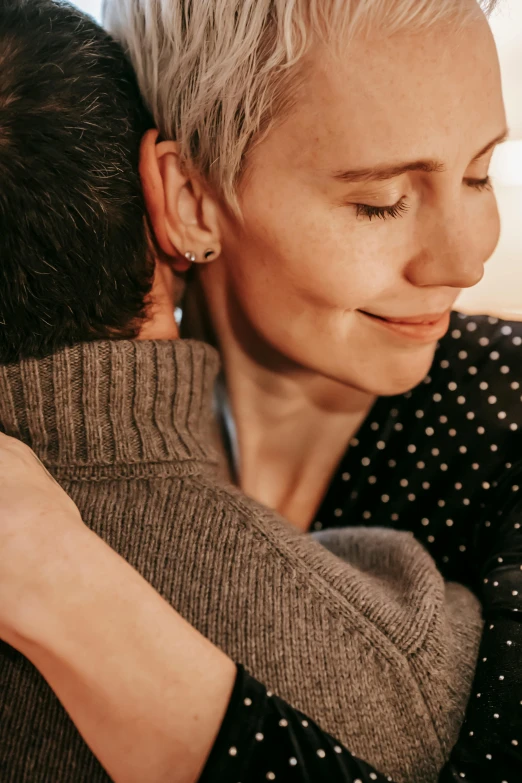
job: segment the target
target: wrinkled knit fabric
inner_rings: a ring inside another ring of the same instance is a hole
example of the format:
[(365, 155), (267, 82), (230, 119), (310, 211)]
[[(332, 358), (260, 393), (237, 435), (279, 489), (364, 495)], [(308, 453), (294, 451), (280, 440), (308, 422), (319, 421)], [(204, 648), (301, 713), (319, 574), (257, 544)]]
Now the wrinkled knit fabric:
[[(359, 528), (325, 533), (324, 545), (290, 527), (276, 515), (222, 483), (218, 456), (212, 446), (212, 393), (219, 360), (211, 347), (192, 341), (157, 342), (103, 341), (75, 346), (47, 358), (0, 367), (0, 429), (30, 445), (77, 504), (85, 522), (145, 577), (185, 618), (260, 681), (344, 743), (351, 752), (402, 782), (433, 783), (457, 737), (472, 679), (481, 629), (480, 609), (475, 598), (461, 586), (444, 584), (427, 552), (406, 532)], [(44, 680), (22, 656), (4, 643), (0, 647), (0, 780), (4, 783), (99, 783), (109, 780)]]

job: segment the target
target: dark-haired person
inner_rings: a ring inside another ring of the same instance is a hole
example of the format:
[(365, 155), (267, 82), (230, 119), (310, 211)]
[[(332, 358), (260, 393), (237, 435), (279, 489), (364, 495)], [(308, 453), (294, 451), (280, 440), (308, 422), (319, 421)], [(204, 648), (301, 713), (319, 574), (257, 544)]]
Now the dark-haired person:
[[(409, 534), (358, 530), (332, 534), (324, 540), (342, 559), (220, 480), (221, 460), (213, 445), (212, 390), (218, 363), (215, 350), (201, 343), (179, 340), (173, 314), (178, 291), (177, 264), (149, 241), (138, 171), (140, 140), (152, 122), (140, 99), (133, 74), (119, 47), (97, 25), (69, 6), (47, 0), (0, 0), (0, 430), (29, 444), (73, 500), (87, 526), (134, 567), (191, 625), (224, 651), (217, 650), (175, 614), (118, 556), (80, 524), (75, 506), (53, 509), (34, 483), (32, 517), (15, 515), (16, 494), (8, 494), (8, 460), (1, 474), (4, 538), (0, 550), (8, 559), (0, 568), (4, 634), (26, 657), (7, 643), (0, 646), (0, 778), (3, 783), (97, 783), (108, 776), (31, 660), (44, 672), (111, 776), (122, 781), (196, 780), (227, 712), (203, 776), (216, 781), (374, 779), (378, 778), (313, 723), (313, 719), (357, 754), (402, 781), (433, 781), (457, 735), (473, 672), (480, 626), (478, 601), (464, 588), (444, 584), (428, 554)], [(26, 501), (21, 475), (30, 469), (22, 456), (18, 503)], [(15, 605), (15, 633), (4, 616)], [(269, 696), (268, 687), (289, 703)], [(5, 528), (11, 512), (16, 525)]]

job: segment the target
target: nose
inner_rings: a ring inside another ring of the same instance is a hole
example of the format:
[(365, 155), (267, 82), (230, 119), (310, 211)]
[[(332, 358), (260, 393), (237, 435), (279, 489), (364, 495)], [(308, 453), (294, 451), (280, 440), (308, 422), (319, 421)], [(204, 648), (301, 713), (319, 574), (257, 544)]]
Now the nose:
[(406, 269), (406, 276), (409, 282), (418, 287), (434, 286), (460, 289), (472, 287), (481, 281), (484, 275), (485, 264), (492, 254), (498, 241), (499, 233), (499, 224), (498, 213), (495, 209), (495, 215), (480, 216), (484, 219), (477, 221), (460, 219), (453, 215), (446, 215), (429, 229), (425, 229), (417, 246), (421, 248), (416, 256), (412, 258)]

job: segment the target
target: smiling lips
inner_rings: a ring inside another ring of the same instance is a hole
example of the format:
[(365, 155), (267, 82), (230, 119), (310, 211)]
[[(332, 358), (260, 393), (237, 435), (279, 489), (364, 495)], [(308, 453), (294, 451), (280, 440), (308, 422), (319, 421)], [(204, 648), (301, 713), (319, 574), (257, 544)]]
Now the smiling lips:
[(449, 327), (451, 310), (448, 310), (443, 313), (421, 315), (409, 317), (387, 317), (375, 315), (364, 311), (359, 311), (363, 316), (367, 318), (375, 325), (407, 338), (416, 342), (427, 343), (434, 342), (441, 338), (447, 331)]

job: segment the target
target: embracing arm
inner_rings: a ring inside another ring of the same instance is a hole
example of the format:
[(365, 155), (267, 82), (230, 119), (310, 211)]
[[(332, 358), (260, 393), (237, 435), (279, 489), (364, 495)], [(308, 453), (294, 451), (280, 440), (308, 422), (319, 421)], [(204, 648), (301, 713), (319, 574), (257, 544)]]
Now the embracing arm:
[(0, 636), (30, 659), (54, 690), (93, 752), (116, 783), (220, 781), (225, 776), (249, 781), (279, 779), (290, 769), (295, 783), (328, 779), (334, 783), (389, 780), (352, 756), (310, 720), (267, 691), (180, 617), (136, 571), (84, 525), (74, 504), (38, 462), (27, 447), (0, 434)]
[(175, 613), (142, 577), (83, 524), (78, 509), (24, 445), (0, 435), (0, 636), (32, 661), (52, 687), (96, 756), (116, 781), (172, 781), (172, 770), (176, 768), (176, 780), (182, 783), (196, 781), (217, 734), (234, 684), (235, 665)]

